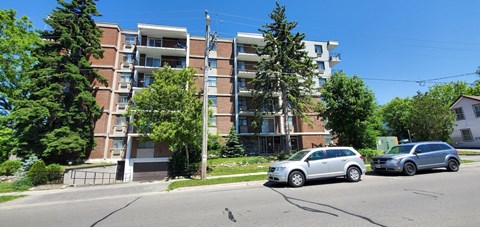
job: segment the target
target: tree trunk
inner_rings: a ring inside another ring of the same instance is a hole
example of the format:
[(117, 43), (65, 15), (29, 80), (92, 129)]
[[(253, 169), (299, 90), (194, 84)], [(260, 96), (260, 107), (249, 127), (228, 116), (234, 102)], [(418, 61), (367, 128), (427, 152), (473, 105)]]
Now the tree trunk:
[(285, 140), (285, 146), (284, 153), (290, 153), (291, 151), (291, 145), (290, 132), (290, 128), (288, 120), (288, 103), (287, 96), (285, 92), (282, 92), (282, 116), (284, 119)]
[(186, 171), (188, 175), (190, 172), (189, 156), (188, 146), (184, 143), (184, 144), (186, 151)]

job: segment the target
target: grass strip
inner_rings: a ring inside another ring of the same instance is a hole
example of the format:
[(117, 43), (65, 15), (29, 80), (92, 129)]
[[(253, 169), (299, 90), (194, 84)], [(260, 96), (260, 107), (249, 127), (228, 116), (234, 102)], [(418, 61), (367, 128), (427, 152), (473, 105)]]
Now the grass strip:
[(480, 155), (480, 152), (478, 151), (462, 150), (458, 150), (458, 154), (461, 155)]
[(254, 181), (267, 180), (267, 175), (265, 174), (261, 174), (263, 175), (253, 175), (237, 177), (231, 177), (219, 178), (200, 180), (195, 179), (191, 180), (176, 181), (171, 183), (168, 187), (168, 191), (173, 190), (178, 188), (187, 187), (203, 186), (208, 185), (222, 184), (231, 183), (243, 182)]
[(4, 182), (0, 183), (0, 193), (16, 192), (15, 191), (17, 190), (14, 190), (13, 185), (13, 183), (9, 182)]
[(475, 162), (476, 161), (470, 160), (461, 160), (461, 162), (462, 164)]
[(268, 168), (271, 163), (264, 163), (260, 164), (249, 164), (241, 166), (217, 166), (211, 169), (213, 170), (208, 173), (208, 175), (213, 176), (229, 175), (236, 174), (244, 174), (262, 172), (267, 172)]
[(4, 203), (15, 199), (21, 198), (27, 196), (25, 195), (13, 195), (9, 196), (0, 196), (0, 203)]

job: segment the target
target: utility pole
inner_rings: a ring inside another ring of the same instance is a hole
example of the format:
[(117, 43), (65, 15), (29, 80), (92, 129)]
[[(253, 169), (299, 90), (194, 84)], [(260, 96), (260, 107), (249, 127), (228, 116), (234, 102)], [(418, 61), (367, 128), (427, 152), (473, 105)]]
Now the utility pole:
[(208, 15), (208, 11), (205, 11), (206, 22), (205, 45), (205, 52), (204, 59), (205, 57), (204, 71), (203, 102), (203, 123), (202, 146), (202, 151), (201, 174), (201, 179), (206, 179), (207, 161), (207, 155), (208, 133), (208, 73), (209, 67), (208, 63), (210, 47), (210, 16)]

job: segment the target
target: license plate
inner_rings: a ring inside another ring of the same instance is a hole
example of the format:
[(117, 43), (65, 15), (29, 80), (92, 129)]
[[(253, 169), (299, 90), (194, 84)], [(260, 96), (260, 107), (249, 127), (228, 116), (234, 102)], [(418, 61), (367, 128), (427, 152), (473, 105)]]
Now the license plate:
[(375, 168), (382, 168), (382, 165), (381, 164), (377, 164), (376, 163)]

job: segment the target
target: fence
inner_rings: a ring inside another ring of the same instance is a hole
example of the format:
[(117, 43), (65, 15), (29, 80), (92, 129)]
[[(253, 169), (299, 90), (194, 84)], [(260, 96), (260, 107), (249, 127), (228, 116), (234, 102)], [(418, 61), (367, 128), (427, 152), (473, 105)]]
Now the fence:
[(117, 174), (115, 171), (114, 173), (110, 172), (83, 171), (72, 170), (65, 174), (64, 180), (64, 184), (73, 185), (92, 185), (109, 184), (120, 183), (128, 181), (129, 177), (122, 174)]

